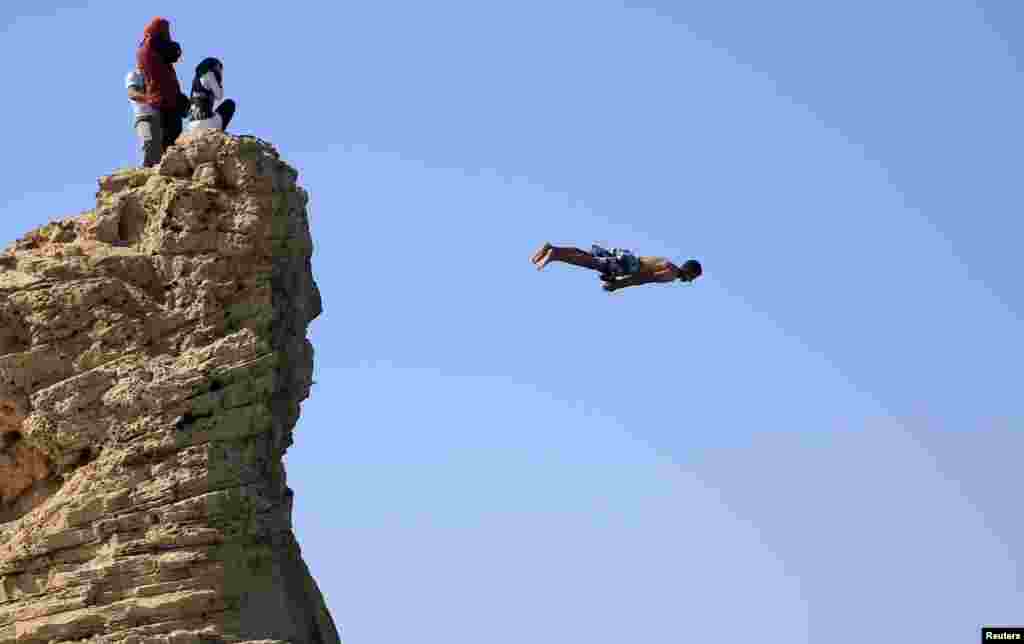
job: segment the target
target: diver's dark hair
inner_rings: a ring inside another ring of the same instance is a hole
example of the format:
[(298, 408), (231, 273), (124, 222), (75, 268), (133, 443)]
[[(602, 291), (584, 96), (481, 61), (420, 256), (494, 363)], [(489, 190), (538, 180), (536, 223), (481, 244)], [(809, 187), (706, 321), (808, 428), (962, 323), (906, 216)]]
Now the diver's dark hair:
[(694, 259), (690, 259), (683, 264), (680, 270), (689, 274), (694, 278), (699, 277), (703, 273), (701, 263)]

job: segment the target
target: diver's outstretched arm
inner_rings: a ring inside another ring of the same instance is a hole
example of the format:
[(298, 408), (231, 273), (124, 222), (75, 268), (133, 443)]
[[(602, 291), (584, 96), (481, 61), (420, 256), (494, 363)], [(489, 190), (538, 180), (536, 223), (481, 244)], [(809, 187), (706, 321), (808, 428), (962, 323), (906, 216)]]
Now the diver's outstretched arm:
[(602, 277), (603, 283), (602, 287), (605, 291), (612, 292), (633, 286), (637, 286), (657, 281), (648, 275), (642, 274), (634, 274), (628, 276), (607, 280)]
[(673, 281), (676, 277), (675, 271), (669, 269), (665, 269), (652, 273), (637, 273), (619, 278), (608, 279), (603, 274), (601, 278), (604, 283), (602, 288), (607, 291), (611, 292), (629, 287), (652, 283), (667, 282)]

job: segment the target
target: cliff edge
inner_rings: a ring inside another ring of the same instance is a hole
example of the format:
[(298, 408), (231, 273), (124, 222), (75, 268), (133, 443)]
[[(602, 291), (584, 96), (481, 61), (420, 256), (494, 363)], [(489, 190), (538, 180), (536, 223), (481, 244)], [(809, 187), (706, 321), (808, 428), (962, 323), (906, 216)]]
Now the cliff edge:
[(304, 564), (291, 527), (292, 498), (282, 461), (311, 382), (313, 353), (305, 330), (322, 309), (309, 264), (312, 247), (306, 211), (308, 195), (296, 182), (298, 176), (265, 141), (211, 131), (169, 149), (157, 168), (124, 171), (101, 178), (94, 210), (35, 229), (0, 255), (0, 643), (36, 644), (78, 641), (118, 644), (268, 641), (337, 644), (338, 634), (315, 583)]

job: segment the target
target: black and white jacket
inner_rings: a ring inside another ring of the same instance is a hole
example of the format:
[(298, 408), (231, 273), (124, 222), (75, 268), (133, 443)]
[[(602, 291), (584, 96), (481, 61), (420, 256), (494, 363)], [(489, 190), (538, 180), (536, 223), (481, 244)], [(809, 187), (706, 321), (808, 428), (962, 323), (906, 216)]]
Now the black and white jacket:
[(197, 67), (191, 90), (189, 119), (196, 125), (215, 117), (215, 104), (223, 100), (224, 96), (222, 85), (221, 64), (217, 58), (206, 58)]

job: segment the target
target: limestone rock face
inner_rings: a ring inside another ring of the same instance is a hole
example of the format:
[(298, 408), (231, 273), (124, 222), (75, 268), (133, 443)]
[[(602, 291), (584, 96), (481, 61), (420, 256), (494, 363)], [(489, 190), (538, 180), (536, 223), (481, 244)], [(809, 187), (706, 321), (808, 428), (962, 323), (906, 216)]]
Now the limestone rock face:
[(171, 148), (157, 168), (123, 171), (100, 179), (96, 207), (83, 215), (38, 228), (0, 254), (0, 643), (88, 642), (117, 644), (267, 641), (334, 644), (340, 640), (317, 586), (304, 565), (291, 528), (292, 497), (281, 462), (311, 383), (313, 350), (305, 336), (308, 323), (321, 312), (320, 298), (310, 270), (311, 241), (306, 213), (307, 193), (296, 184), (297, 175), (270, 145), (256, 139), (209, 132)]

